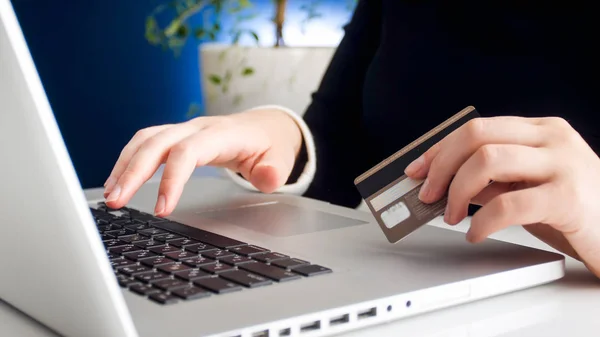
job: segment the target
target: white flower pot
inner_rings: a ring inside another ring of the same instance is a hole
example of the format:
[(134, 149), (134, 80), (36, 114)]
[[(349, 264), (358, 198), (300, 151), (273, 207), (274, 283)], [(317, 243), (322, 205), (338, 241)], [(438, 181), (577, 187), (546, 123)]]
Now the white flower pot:
[(335, 47), (287, 47), (279, 48), (258, 46), (254, 47), (223, 45), (217, 44), (200, 44), (199, 53), (204, 114), (210, 116), (227, 114), (245, 110), (259, 105), (272, 104), (282, 105), (291, 109), (302, 116), (311, 101), (311, 95), (318, 87), (325, 71), (335, 51)]

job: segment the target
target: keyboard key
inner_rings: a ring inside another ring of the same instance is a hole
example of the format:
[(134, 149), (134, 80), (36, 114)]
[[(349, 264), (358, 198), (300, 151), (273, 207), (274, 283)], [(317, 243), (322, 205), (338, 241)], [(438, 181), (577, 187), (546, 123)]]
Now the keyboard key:
[(107, 231), (103, 233), (106, 234), (117, 237), (136, 234), (135, 233), (135, 231), (127, 229), (118, 229), (120, 230)]
[(253, 259), (266, 263), (270, 263), (274, 261), (280, 260), (287, 259), (290, 257), (284, 254), (273, 252), (269, 252), (271, 253), (262, 254), (258, 254), (253, 256)]
[(129, 287), (130, 290), (140, 295), (146, 296), (150, 295), (154, 293), (160, 293), (160, 290), (148, 285), (138, 283)]
[(231, 266), (226, 264), (217, 263), (215, 264), (207, 265), (199, 267), (203, 270), (214, 274), (234, 269), (235, 268)]
[(188, 285), (190, 283), (181, 280), (179, 279), (163, 279), (152, 283), (153, 286), (162, 290), (166, 291), (170, 291), (173, 289), (184, 287)]
[(151, 226), (145, 223), (134, 223), (132, 224), (124, 225), (124, 229), (125, 228), (136, 231), (136, 232), (141, 230), (153, 228)]
[(177, 252), (181, 251), (181, 249), (177, 247), (169, 246), (158, 246), (160, 247), (155, 247), (148, 249), (151, 251), (157, 254), (161, 254), (160, 255), (167, 253), (173, 252)]
[(140, 260), (140, 263), (147, 266), (151, 267), (155, 267), (163, 265), (171, 264), (175, 263), (175, 261), (166, 257), (162, 256), (156, 256), (156, 257)]
[(154, 228), (150, 228), (138, 231), (138, 233), (144, 235), (149, 236), (153, 236), (163, 234), (167, 234), (168, 232), (162, 229), (156, 228), (152, 227)]
[(218, 261), (232, 265), (237, 266), (241, 264), (250, 262), (254, 261), (251, 258), (243, 256), (237, 255), (233, 255), (221, 259)]
[(107, 224), (105, 225), (101, 225), (97, 226), (98, 230), (100, 233), (104, 233), (108, 231), (112, 231), (121, 229), (121, 226), (119, 225), (111, 224)]
[(134, 220), (138, 220), (146, 222), (159, 222), (168, 221), (164, 219), (156, 217), (150, 214), (141, 212), (132, 212), (129, 214), (130, 218)]
[(187, 258), (191, 258), (197, 256), (197, 254), (187, 251), (177, 251), (175, 252), (165, 253), (164, 255), (170, 258), (175, 260), (180, 261)]
[(191, 245), (199, 243), (198, 241), (192, 239), (182, 238), (177, 238), (179, 239), (170, 240), (166, 241), (168, 244), (173, 246), (185, 248), (185, 246)]
[(177, 303), (179, 299), (176, 296), (163, 293), (156, 293), (149, 296), (150, 299), (161, 304), (165, 304), (165, 305)]
[(128, 253), (124, 253), (123, 256), (131, 260), (137, 261), (157, 256), (158, 255), (154, 253), (147, 250), (142, 250)]
[(308, 265), (311, 264), (307, 261), (301, 260), (296, 258), (293, 258), (289, 259), (273, 261), (271, 264), (272, 265), (286, 269), (304, 265)]
[(141, 241), (149, 239), (149, 237), (139, 234), (134, 234), (132, 235), (119, 237), (120, 240), (126, 242), (130, 243), (134, 243), (138, 241)]
[(229, 249), (229, 248), (247, 245), (246, 243), (223, 236), (200, 229), (171, 221), (164, 222), (155, 224), (157, 227), (180, 234), (204, 243), (223, 249)]
[(300, 266), (292, 268), (293, 271), (305, 276), (313, 276), (330, 273), (332, 272), (332, 270), (328, 268), (317, 265), (306, 265), (304, 266)]
[(116, 218), (110, 221), (112, 222), (110, 223), (118, 225), (122, 227), (126, 225), (131, 225), (139, 223), (139, 222), (132, 221), (129, 219), (120, 218)]
[(177, 234), (169, 233), (167, 234), (162, 234), (154, 236), (154, 240), (158, 241), (167, 242), (165, 241), (176, 239), (183, 238), (183, 236)]
[(122, 257), (119, 255), (121, 254), (107, 253), (107, 256), (109, 260), (110, 260)]
[(116, 237), (111, 235), (105, 234), (101, 234), (101, 239), (104, 243), (104, 241), (108, 241), (116, 239)]
[(235, 255), (234, 253), (223, 250), (217, 249), (219, 250), (214, 250), (202, 253), (202, 256), (217, 260), (222, 258)]
[(216, 293), (220, 294), (232, 292), (244, 289), (239, 285), (221, 278), (213, 277), (211, 278), (204, 278), (192, 281), (196, 285), (202, 287)]
[(196, 243), (198, 244), (194, 244), (186, 246), (185, 249), (192, 252), (201, 254), (210, 251), (219, 249), (215, 247), (207, 244), (201, 243)]
[(139, 284), (139, 281), (133, 279), (125, 275), (121, 274), (118, 274), (116, 275), (118, 283), (121, 287), (125, 287), (126, 288), (134, 284)]
[(158, 241), (157, 241), (150, 239), (151, 240), (138, 241), (133, 244), (141, 248), (146, 249), (163, 246), (165, 246), (165, 243)]
[(193, 286), (187, 286), (189, 287), (184, 287), (176, 289), (172, 291), (171, 290), (171, 294), (179, 297), (186, 300), (190, 300), (202, 298), (206, 297), (211, 296), (211, 293), (201, 288)]
[(239, 255), (248, 256), (256, 255), (257, 254), (266, 253), (270, 252), (269, 250), (264, 248), (252, 245), (248, 245), (250, 246), (237, 247), (232, 249), (229, 249), (230, 251)]
[(249, 263), (240, 265), (239, 268), (258, 274), (279, 282), (287, 281), (296, 279), (300, 278), (300, 275), (294, 273), (280, 268), (264, 264), (260, 262)]
[(232, 270), (234, 271), (229, 271), (219, 274), (220, 277), (237, 283), (247, 287), (252, 288), (272, 284), (272, 281), (262, 276), (256, 275), (246, 271), (240, 270)]
[(142, 249), (136, 246), (131, 244), (127, 244), (127, 245), (117, 247), (109, 248), (109, 251), (113, 253), (122, 254), (126, 253), (131, 252), (141, 251)]
[(124, 246), (128, 245), (128, 243), (121, 241), (117, 239), (113, 239), (113, 240), (104, 241), (103, 243), (105, 248), (107, 249), (111, 248)]
[(146, 272), (151, 271), (151, 269), (145, 266), (139, 265), (134, 265), (132, 266), (128, 266), (117, 268), (118, 272), (122, 273), (129, 276), (134, 276), (134, 275)]
[(193, 268), (191, 267), (180, 263), (178, 264), (170, 264), (161, 266), (157, 268), (157, 269), (166, 273), (173, 273), (188, 270)]
[(120, 267), (133, 265), (137, 263), (136, 262), (129, 260), (128, 260), (124, 258), (119, 258), (121, 259), (114, 259), (110, 261), (111, 266), (116, 269), (116, 268)]
[(199, 256), (195, 256), (195, 257), (187, 259), (182, 260), (183, 263), (189, 266), (194, 267), (198, 267), (213, 264), (217, 263), (216, 262), (215, 260), (209, 259), (205, 257)]
[(190, 269), (188, 270), (182, 271), (174, 273), (174, 276), (183, 280), (188, 281), (192, 281), (198, 279), (207, 277), (211, 277), (212, 275), (203, 271), (196, 269)]
[(155, 271), (149, 271), (151, 272), (142, 273), (134, 275), (135, 278), (140, 281), (148, 283), (156, 281), (167, 278), (169, 278), (169, 275), (161, 272)]

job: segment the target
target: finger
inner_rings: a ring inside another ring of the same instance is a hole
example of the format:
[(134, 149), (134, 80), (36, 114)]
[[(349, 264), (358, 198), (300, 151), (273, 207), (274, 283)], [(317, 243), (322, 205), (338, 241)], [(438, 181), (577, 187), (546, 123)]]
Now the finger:
[(479, 118), (470, 121), (453, 132), (441, 141), (438, 149), (433, 150), (435, 156), (426, 153), (423, 160), (423, 165), (418, 172), (427, 172), (427, 177), (420, 194), (422, 202), (430, 203), (439, 200), (446, 192), (452, 178), (464, 162), (480, 147), (487, 144), (516, 144), (534, 147), (543, 146), (545, 139), (543, 129), (536, 120), (517, 117), (498, 117), (494, 118)]
[(104, 185), (105, 189), (104, 197), (106, 197), (113, 189), (116, 184), (118, 179), (129, 164), (130, 159), (137, 151), (140, 145), (144, 143), (146, 140), (160, 132), (173, 126), (171, 125), (161, 125), (140, 130), (135, 134), (126, 146), (122, 150), (117, 161), (114, 166), (112, 171)]
[(285, 184), (291, 172), (294, 162), (294, 153), (293, 149), (286, 150), (286, 148), (279, 146), (281, 147), (274, 147), (266, 151), (255, 164), (250, 171), (249, 180), (257, 189), (265, 193), (271, 193), (280, 187)]
[(544, 182), (551, 178), (555, 171), (556, 164), (547, 150), (543, 148), (535, 148), (526, 146), (510, 144), (489, 144), (481, 147), (461, 166), (451, 182), (448, 192), (448, 201), (445, 216), (445, 221), (450, 224), (455, 224), (463, 220), (467, 215), (470, 201), (489, 185), (491, 181), (509, 183), (526, 181), (532, 183), (539, 183)]
[[(213, 138), (211, 143), (212, 132), (208, 131), (194, 134), (183, 140), (177, 144), (169, 151), (164, 170), (159, 187), (158, 197), (155, 207), (155, 214), (158, 216), (166, 216), (172, 213), (179, 200), (185, 185), (196, 167), (211, 162), (218, 156), (220, 149), (219, 142)], [(215, 146), (202, 146), (205, 144), (211, 144)]]
[(482, 241), (490, 235), (512, 225), (525, 225), (537, 223), (548, 223), (549, 213), (553, 208), (549, 185), (545, 184), (530, 188), (508, 192), (497, 196), (475, 213), (471, 220), (471, 226), (467, 234), (467, 240), (471, 242), (478, 242)]
[(151, 178), (158, 168), (165, 160), (167, 154), (170, 148), (183, 139), (199, 129), (189, 124), (182, 124), (177, 126), (165, 129), (149, 138), (138, 147), (138, 151), (131, 157), (129, 163), (120, 176), (116, 176), (117, 180), (114, 189), (106, 198), (107, 205), (117, 208), (122, 207), (126, 204), (140, 187), (144, 183)]
[(417, 180), (421, 180), (426, 178), (431, 163), (438, 153), (440, 149), (440, 141), (432, 146), (420, 156), (415, 160), (408, 165), (405, 170), (405, 174), (410, 177)]
[(513, 183), (507, 183), (493, 182), (487, 186), (479, 193), (475, 197), (471, 199), (470, 203), (476, 205), (482, 206), (486, 204), (494, 198), (500, 194), (517, 189), (512, 187)]

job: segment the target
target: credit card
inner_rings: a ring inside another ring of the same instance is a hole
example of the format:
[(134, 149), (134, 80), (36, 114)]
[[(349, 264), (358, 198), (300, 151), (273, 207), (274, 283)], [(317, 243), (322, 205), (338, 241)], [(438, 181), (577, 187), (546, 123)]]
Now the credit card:
[(471, 119), (480, 117), (475, 107), (469, 106), (459, 112), (416, 140), (392, 155), (358, 177), (354, 181), (356, 187), (372, 213), (389, 242), (395, 243), (404, 238), (425, 224), (444, 213), (447, 201), (447, 195), (435, 203), (427, 204), (420, 201), (418, 196), (423, 180), (417, 180), (410, 178), (404, 174), (406, 167), (430, 148)]

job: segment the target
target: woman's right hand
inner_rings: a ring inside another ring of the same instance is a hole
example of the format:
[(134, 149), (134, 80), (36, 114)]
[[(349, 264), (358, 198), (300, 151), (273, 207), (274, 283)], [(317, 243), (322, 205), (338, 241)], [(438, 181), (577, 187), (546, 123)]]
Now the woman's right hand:
[(155, 126), (140, 130), (123, 149), (105, 185), (105, 196), (107, 205), (112, 208), (124, 207), (142, 184), (152, 177), (162, 163), (166, 163), (160, 185), (155, 210), (156, 216), (166, 216), (171, 214), (179, 200), (185, 184), (197, 166), (216, 166), (228, 168), (239, 173), (259, 190), (266, 193), (271, 193), (284, 184), (290, 175), (297, 155), (302, 145), (302, 134), (296, 122), (287, 113), (277, 110), (253, 110), (222, 116), (199, 117), (180, 124)]

